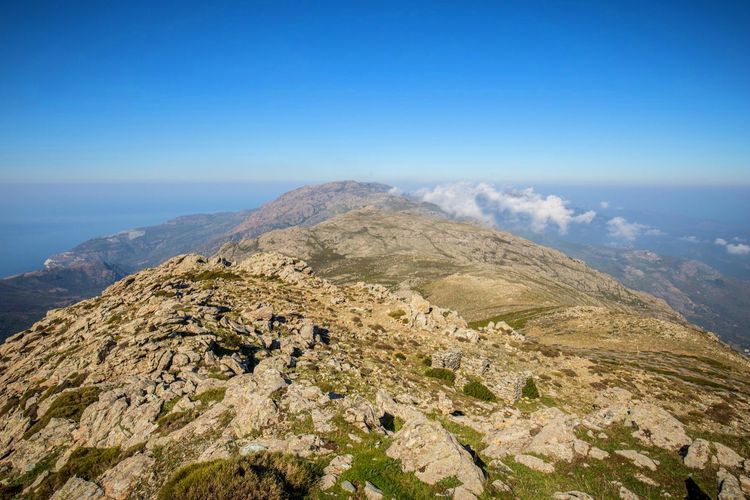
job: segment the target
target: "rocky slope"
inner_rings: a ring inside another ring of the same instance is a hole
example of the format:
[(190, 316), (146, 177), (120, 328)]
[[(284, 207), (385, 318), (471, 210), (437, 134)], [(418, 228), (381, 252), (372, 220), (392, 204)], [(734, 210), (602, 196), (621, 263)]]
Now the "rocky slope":
[(566, 245), (561, 248), (567, 254), (583, 259), (590, 265), (613, 276), (628, 287), (644, 291), (663, 299), (692, 322), (720, 334), (722, 339), (740, 348), (750, 348), (750, 283), (732, 278), (699, 261), (659, 255), (653, 252), (640, 250), (629, 250)]
[[(231, 489), (262, 483), (267, 498), (305, 495), (314, 498), (432, 498), (442, 494), (458, 498), (647, 498), (684, 496), (686, 487), (739, 499), (749, 489), (750, 371), (747, 361), (710, 336), (687, 325), (635, 315), (621, 307), (564, 306), (533, 316), (519, 332), (503, 322), (472, 329), (458, 313), (435, 306), (413, 292), (391, 292), (381, 286), (360, 283), (337, 285), (315, 276), (305, 263), (279, 254), (259, 253), (237, 262), (186, 254), (122, 280), (97, 297), (50, 313), (33, 327), (8, 339), (0, 348), (0, 465), (3, 497), (44, 498), (156, 498), (231, 498)], [(578, 333), (600, 335), (600, 345), (577, 345)], [(638, 363), (613, 363), (612, 356), (629, 356), (640, 344)], [(219, 473), (229, 475), (227, 481), (212, 480)]]
[[(160, 263), (178, 254), (192, 252), (212, 253), (229, 240), (245, 237), (254, 237), (269, 230), (297, 225), (311, 225), (349, 210), (366, 206), (376, 206), (391, 210), (413, 208), (418, 205), (402, 197), (389, 195), (390, 187), (381, 184), (345, 181), (303, 187), (292, 191), (254, 210), (224, 213), (191, 215), (177, 218), (160, 225), (134, 229), (116, 234), (89, 240), (66, 252), (51, 256), (41, 270), (0, 280), (0, 340), (26, 327), (43, 316), (47, 310), (93, 296), (123, 276)], [(434, 208), (420, 204), (425, 212), (438, 213)]]
[(226, 244), (218, 254), (237, 261), (257, 251), (276, 251), (308, 261), (321, 275), (341, 283), (363, 281), (385, 284), (393, 288), (410, 288), (420, 291), (437, 304), (457, 310), (470, 321), (480, 321), (521, 311), (542, 310), (563, 306), (581, 305), (604, 306), (679, 321), (679, 316), (663, 302), (651, 296), (627, 289), (611, 278), (562, 253), (505, 232), (407, 211), (394, 213), (372, 208), (351, 211), (310, 228), (295, 227), (267, 233), (257, 238)]

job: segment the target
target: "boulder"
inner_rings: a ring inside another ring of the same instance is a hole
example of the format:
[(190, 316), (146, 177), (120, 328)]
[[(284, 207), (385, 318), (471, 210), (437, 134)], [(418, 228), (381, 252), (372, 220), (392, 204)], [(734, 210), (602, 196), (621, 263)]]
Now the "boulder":
[(696, 469), (704, 469), (708, 463), (711, 457), (711, 443), (701, 438), (697, 439), (690, 445), (684, 458), (684, 463), (686, 467)]
[(348, 455), (342, 455), (335, 457), (323, 471), (324, 474), (320, 481), (320, 489), (324, 491), (329, 489), (335, 485), (338, 482), (340, 475), (351, 468), (353, 459), (352, 455), (346, 454)]
[(715, 458), (715, 463), (718, 463), (721, 467), (734, 468), (741, 468), (743, 464), (744, 459), (732, 449), (718, 442), (713, 443), (716, 453)]
[(640, 453), (634, 450), (615, 450), (615, 454), (623, 457), (631, 461), (635, 465), (640, 468), (647, 468), (653, 471), (657, 470), (657, 465), (652, 459), (647, 456)]
[(64, 486), (53, 494), (50, 500), (101, 500), (103, 497), (103, 491), (96, 483), (84, 480), (74, 476), (67, 480)]
[(593, 497), (583, 492), (577, 491), (569, 491), (567, 492), (558, 492), (554, 493), (552, 498), (555, 500), (594, 500)]
[(554, 466), (548, 463), (537, 457), (530, 455), (523, 454), (519, 454), (514, 457), (515, 461), (533, 470), (549, 474), (555, 472)]
[(722, 468), (717, 472), (718, 500), (744, 500), (745, 498), (740, 486), (739, 480), (725, 469)]
[(479, 495), (483, 492), (484, 472), (475, 464), (471, 455), (450, 432), (444, 429), (440, 423), (424, 418), (417, 418), (406, 422), (401, 430), (395, 434), (393, 443), (386, 452), (389, 457), (400, 460), (404, 471), (409, 472), (414, 472), (418, 479), (428, 484), (434, 484), (448, 477), (456, 477), (462, 484), (463, 488), (475, 495)]
[(459, 369), (461, 365), (461, 361), (463, 354), (462, 349), (448, 349), (450, 350), (437, 351), (432, 354), (432, 367), (449, 369), (455, 371)]
[(638, 402), (629, 409), (628, 416), (630, 425), (637, 429), (632, 435), (645, 443), (661, 448), (675, 451), (692, 442), (687, 435), (682, 424), (669, 413), (660, 407), (648, 403)]
[(112, 468), (105, 472), (99, 481), (103, 488), (107, 498), (118, 500), (125, 500), (130, 494), (141, 481), (143, 476), (150, 470), (154, 463), (154, 459), (141, 453), (125, 459)]

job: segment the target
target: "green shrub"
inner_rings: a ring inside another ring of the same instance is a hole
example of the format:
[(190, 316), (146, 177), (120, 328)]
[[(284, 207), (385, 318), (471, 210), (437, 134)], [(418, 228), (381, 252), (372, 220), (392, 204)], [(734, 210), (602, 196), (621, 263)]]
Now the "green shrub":
[[(94, 480), (104, 472), (117, 464), (121, 461), (143, 450), (146, 443), (142, 443), (122, 451), (119, 447), (104, 448), (82, 447), (75, 449), (66, 463), (59, 470), (46, 477), (33, 493), (32, 499), (49, 498), (55, 491), (59, 489), (73, 476), (90, 481)], [(51, 462), (50, 467), (55, 463)]]
[(186, 278), (195, 281), (207, 281), (219, 279), (223, 279), (227, 281), (237, 281), (241, 279), (239, 275), (229, 271), (219, 270), (206, 270), (199, 273), (195, 273), (187, 275)]
[(397, 352), (395, 355), (395, 358), (401, 361), (402, 361), (406, 360), (406, 356), (402, 353), (401, 352)]
[(426, 356), (421, 361), (423, 365), (427, 367), (431, 367), (432, 365), (432, 360), (430, 356)]
[(431, 368), (425, 372), (425, 375), (429, 377), (438, 379), (452, 384), (455, 380), (455, 376), (454, 372), (448, 369), (442, 368)]
[(96, 387), (84, 387), (79, 389), (62, 393), (54, 400), (47, 411), (42, 418), (36, 421), (24, 434), (24, 438), (27, 439), (43, 429), (49, 422), (53, 418), (62, 418), (78, 422), (83, 412), (89, 405), (98, 400), (100, 389)]
[(400, 309), (396, 309), (398, 310), (390, 311), (388, 314), (390, 317), (397, 320), (401, 318), (406, 315), (406, 312)]
[(200, 500), (267, 499), (303, 499), (318, 480), (319, 472), (316, 467), (295, 457), (268, 453), (259, 453), (245, 457), (192, 464), (178, 470), (161, 489), (158, 495), (158, 500), (169, 500), (178, 498), (182, 500)]
[(531, 399), (535, 399), (539, 398), (540, 394), (534, 381), (530, 376), (526, 381), (525, 385), (522, 389), (522, 396)]
[(166, 435), (183, 427), (194, 420), (198, 415), (197, 411), (189, 410), (190, 411), (172, 412), (158, 418), (156, 422), (159, 427), (157, 431), (160, 435)]
[(219, 402), (223, 400), (225, 395), (226, 390), (225, 386), (220, 388), (209, 389), (191, 398), (192, 401), (200, 401), (204, 405), (208, 405), (209, 402), (214, 401)]
[(471, 381), (464, 385), (463, 389), (463, 393), (469, 396), (485, 401), (492, 402), (496, 401), (496, 396), (486, 386), (481, 383), (477, 381)]

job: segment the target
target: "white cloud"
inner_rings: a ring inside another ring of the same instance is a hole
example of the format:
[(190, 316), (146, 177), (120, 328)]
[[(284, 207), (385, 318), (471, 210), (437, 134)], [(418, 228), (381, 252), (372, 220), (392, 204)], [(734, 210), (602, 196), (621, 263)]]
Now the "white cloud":
[(600, 207), (603, 209), (608, 209), (610, 205), (609, 202), (610, 201), (601, 201), (600, 203)]
[(534, 231), (541, 232), (551, 224), (556, 225), (561, 233), (565, 233), (572, 223), (589, 224), (596, 217), (596, 212), (590, 211), (579, 213), (567, 206), (569, 202), (556, 195), (544, 196), (535, 192), (533, 188), (500, 190), (487, 183), (473, 183), (461, 182), (436, 186), (434, 189), (421, 189), (416, 193), (422, 200), (436, 204), (441, 208), (454, 215), (473, 218), (493, 223), (498, 215), (526, 216), (531, 219), (531, 226)]
[(645, 231), (644, 234), (648, 236), (663, 236), (667, 234), (667, 233), (659, 229), (655, 228), (650, 228)]
[(699, 243), (700, 241), (696, 236), (690, 235), (692, 236), (685, 236), (680, 238), (681, 240), (693, 243)]
[[(750, 254), (750, 245), (745, 244), (741, 243), (729, 243), (726, 239), (722, 238), (716, 238), (714, 242), (717, 245), (725, 247), (727, 252), (732, 255), (746, 255)], [(732, 239), (737, 242), (740, 238), (736, 237)]]
[(629, 241), (633, 241), (643, 232), (649, 229), (649, 226), (633, 222), (628, 222), (625, 218), (617, 216), (611, 219), (607, 222), (607, 226), (610, 236)]
[(739, 243), (741, 244), (727, 244), (726, 249), (729, 254), (736, 255), (746, 255), (750, 254), (750, 245)]

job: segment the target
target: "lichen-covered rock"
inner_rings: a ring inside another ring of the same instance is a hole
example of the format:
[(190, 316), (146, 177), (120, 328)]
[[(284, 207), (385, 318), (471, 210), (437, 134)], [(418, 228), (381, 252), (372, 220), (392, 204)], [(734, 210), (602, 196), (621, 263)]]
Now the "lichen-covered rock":
[(693, 441), (694, 442), (690, 445), (684, 458), (684, 463), (687, 467), (695, 469), (702, 469), (706, 467), (711, 457), (711, 445), (709, 441), (700, 438)]
[(463, 447), (452, 434), (444, 429), (440, 423), (426, 418), (409, 420), (395, 435), (393, 442), (386, 452), (389, 457), (400, 460), (404, 471), (413, 472), (422, 481), (428, 484), (434, 484), (446, 478), (454, 476), (462, 483), (463, 488), (475, 495), (480, 495), (483, 491), (484, 473), (474, 462), (472, 457)]
[(62, 488), (53, 494), (50, 500), (99, 500), (103, 498), (103, 491), (96, 483), (84, 480), (74, 476), (69, 479)]
[(123, 500), (129, 496), (130, 494), (143, 479), (144, 476), (150, 473), (150, 469), (154, 463), (154, 459), (142, 453), (129, 457), (119, 463), (114, 467), (105, 472), (99, 481), (103, 488), (105, 494), (108, 499)]

